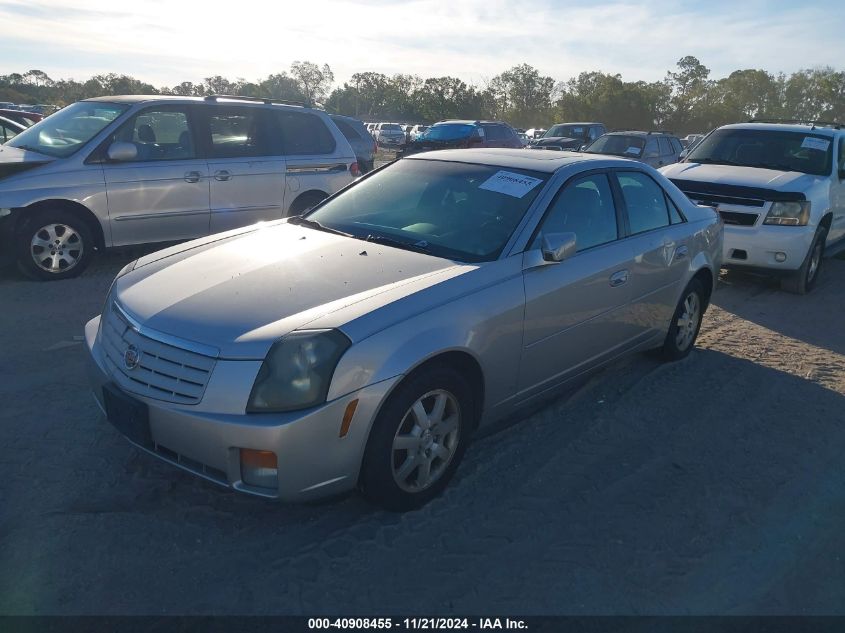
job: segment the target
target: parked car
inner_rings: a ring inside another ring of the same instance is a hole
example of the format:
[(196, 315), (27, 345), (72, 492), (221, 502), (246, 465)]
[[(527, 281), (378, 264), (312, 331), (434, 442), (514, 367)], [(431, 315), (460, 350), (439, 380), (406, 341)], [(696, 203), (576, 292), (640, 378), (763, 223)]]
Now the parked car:
[(47, 116), (56, 110), (57, 110), (57, 106), (46, 104), (36, 104), (30, 108), (29, 112), (40, 114), (43, 116)]
[(531, 139), (528, 135), (523, 132), (517, 132), (517, 135), (523, 147), (528, 147), (531, 143), (533, 139)]
[(377, 151), (377, 144), (368, 131), (364, 123), (357, 119), (340, 115), (333, 114), (329, 116), (347, 140), (355, 153), (359, 167), (361, 173), (365, 173), (374, 169), (374, 158)]
[(491, 149), (433, 152), (398, 161), (368, 175), (303, 216), (232, 231), (150, 254), (125, 266), (114, 281), (101, 314), (84, 327), (92, 392), (110, 422), (136, 446), (176, 466), (244, 493), (299, 501), (360, 488), (369, 499), (394, 511), (418, 507), (437, 495), (455, 472), (476, 428), (513, 415), (626, 353), (656, 348), (667, 361), (682, 358), (691, 351), (720, 268), (722, 226), (712, 208), (695, 205), (665, 178), (647, 166), (615, 158)]
[(254, 99), (213, 96), (199, 98), (132, 95), (91, 99), (72, 104), (19, 134), (0, 149), (0, 257), (16, 261), (23, 271), (38, 279), (60, 279), (78, 275), (89, 262), (95, 249), (147, 242), (183, 240), (304, 211), (352, 181), (359, 169), (351, 146), (324, 111)]
[(428, 128), (430, 126), (424, 125), (419, 124), (412, 127), (410, 134), (410, 140), (409, 142), (417, 140)]
[(684, 148), (679, 157), (679, 162), (684, 160), (690, 152), (706, 135), (702, 134), (690, 134), (680, 140)]
[(18, 134), (26, 129), (26, 126), (3, 116), (0, 116), (0, 144), (3, 144), (10, 140)]
[(398, 148), (405, 145), (405, 132), (402, 126), (397, 123), (377, 123), (373, 130), (373, 134), (376, 141), (379, 146)]
[(694, 148), (684, 162), (662, 169), (664, 173), (691, 199), (716, 207), (725, 225), (724, 262), (727, 267), (746, 268), (780, 276), (782, 289), (803, 295), (815, 286), (826, 248), (845, 237), (845, 131), (839, 124), (807, 123), (754, 122), (723, 126), (711, 133)]
[(44, 118), (42, 115), (32, 112), (25, 112), (17, 110), (4, 109), (0, 109), (0, 116), (13, 121), (25, 127), (30, 127)]
[(547, 130), (544, 128), (530, 128), (525, 132), (530, 138), (535, 139), (539, 139), (544, 135)]
[(588, 122), (586, 123), (567, 123), (555, 124), (546, 131), (543, 136), (531, 142), (531, 147), (539, 149), (568, 150), (577, 151), (606, 133), (606, 128), (602, 123)]
[(515, 131), (506, 123), (495, 121), (448, 120), (436, 123), (430, 127), (420, 136), (405, 148), (398, 156), (405, 156), (420, 152), (441, 149), (479, 147), (521, 148), (522, 144)]
[(596, 140), (583, 150), (588, 153), (604, 154), (625, 157), (643, 162), (655, 168), (677, 162), (683, 149), (678, 138), (669, 132), (655, 131), (648, 132), (640, 131), (609, 132)]

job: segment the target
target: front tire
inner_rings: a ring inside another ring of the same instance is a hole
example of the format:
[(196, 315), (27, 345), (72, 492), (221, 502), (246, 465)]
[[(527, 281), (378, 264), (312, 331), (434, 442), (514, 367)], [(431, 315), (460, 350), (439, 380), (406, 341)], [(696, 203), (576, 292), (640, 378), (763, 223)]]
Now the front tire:
[(781, 290), (802, 295), (811, 291), (815, 286), (818, 279), (823, 260), (825, 242), (827, 235), (827, 229), (821, 226), (817, 231), (813, 241), (801, 266), (797, 271), (781, 279)]
[(29, 277), (39, 280), (59, 280), (75, 277), (82, 273), (89, 264), (94, 252), (94, 241), (92, 232), (84, 220), (72, 213), (59, 209), (49, 209), (35, 213), (32, 217), (27, 219), (16, 233), (16, 256), (19, 269)]
[(405, 511), (421, 507), (441, 492), (453, 476), (469, 444), (477, 413), (476, 403), (470, 385), (460, 373), (450, 367), (432, 367), (412, 376), (397, 387), (384, 406), (375, 421), (366, 447), (359, 483), (362, 493), (371, 503), (393, 511)]
[(660, 357), (666, 361), (677, 361), (687, 356), (693, 348), (700, 329), (706, 307), (706, 300), (703, 286), (699, 280), (693, 278), (687, 286), (684, 291), (673, 315), (669, 329), (663, 345), (659, 350)]

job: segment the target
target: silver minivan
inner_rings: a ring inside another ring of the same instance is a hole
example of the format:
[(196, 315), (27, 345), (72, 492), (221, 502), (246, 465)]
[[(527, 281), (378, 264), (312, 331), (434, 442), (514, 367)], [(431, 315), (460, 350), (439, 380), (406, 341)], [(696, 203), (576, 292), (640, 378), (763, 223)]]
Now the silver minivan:
[(267, 220), (300, 214), (350, 183), (359, 171), (351, 146), (325, 112), (285, 102), (224, 96), (197, 98), (134, 95), (96, 98), (75, 103), (23, 132), (0, 148), (0, 259), (15, 261), (24, 272), (38, 279), (60, 279), (76, 276), (86, 267), (95, 250), (126, 245), (189, 239)]

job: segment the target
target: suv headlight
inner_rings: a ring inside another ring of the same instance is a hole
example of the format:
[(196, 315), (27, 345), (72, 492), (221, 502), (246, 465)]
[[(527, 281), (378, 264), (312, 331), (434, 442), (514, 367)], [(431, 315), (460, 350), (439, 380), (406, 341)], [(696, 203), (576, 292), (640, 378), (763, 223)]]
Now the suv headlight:
[(290, 333), (275, 343), (267, 354), (253, 386), (247, 407), (247, 412), (280, 412), (304, 409), (324, 403), (334, 371), (341, 357), (351, 344), (348, 338), (337, 330), (314, 330)]
[(764, 221), (764, 224), (777, 225), (804, 226), (807, 225), (810, 217), (810, 201), (801, 201), (799, 202), (774, 202), (771, 207)]

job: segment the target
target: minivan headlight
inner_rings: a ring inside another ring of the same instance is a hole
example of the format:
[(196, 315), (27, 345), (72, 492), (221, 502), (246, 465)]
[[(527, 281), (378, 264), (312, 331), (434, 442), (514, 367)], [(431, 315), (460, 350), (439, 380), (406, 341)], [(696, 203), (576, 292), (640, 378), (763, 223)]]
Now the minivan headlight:
[(247, 406), (247, 412), (282, 412), (308, 408), (325, 402), (332, 376), (341, 357), (351, 344), (348, 338), (337, 330), (315, 330), (291, 333), (276, 342), (269, 351), (256, 378)]
[(765, 219), (763, 224), (776, 225), (803, 226), (807, 225), (810, 215), (810, 201), (794, 202), (774, 202)]

